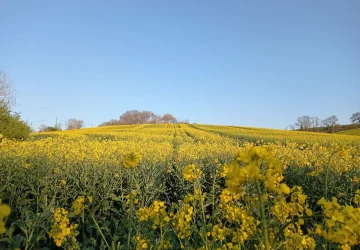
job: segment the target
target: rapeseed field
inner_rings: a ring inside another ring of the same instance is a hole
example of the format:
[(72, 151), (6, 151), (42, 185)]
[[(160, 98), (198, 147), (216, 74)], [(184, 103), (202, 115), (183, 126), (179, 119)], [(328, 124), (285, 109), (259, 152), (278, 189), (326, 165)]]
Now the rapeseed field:
[(337, 249), (356, 249), (360, 243), (360, 137), (348, 135), (312, 133), (241, 127), (177, 124), (145, 124), (101, 127), (97, 128), (47, 133), (34, 133), (28, 141), (13, 141), (0, 138), (0, 249), (6, 249)]

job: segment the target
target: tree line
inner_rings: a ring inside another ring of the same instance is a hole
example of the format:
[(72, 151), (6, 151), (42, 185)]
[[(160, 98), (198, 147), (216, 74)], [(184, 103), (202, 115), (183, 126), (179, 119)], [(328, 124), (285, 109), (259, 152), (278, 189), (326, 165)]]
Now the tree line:
[(189, 121), (188, 120), (180, 121), (171, 114), (167, 113), (163, 115), (158, 115), (151, 111), (146, 111), (130, 110), (120, 115), (119, 120), (114, 119), (102, 123), (98, 126), (124, 125), (141, 124), (152, 124), (165, 123), (169, 124), (182, 123), (189, 123)]
[[(83, 120), (79, 119), (72, 118), (68, 120), (67, 120), (65, 124), (65, 129), (67, 130), (71, 130), (83, 128), (85, 126), (85, 122)], [(48, 132), (61, 131), (62, 129), (62, 125), (61, 123), (57, 123), (53, 126), (50, 126), (43, 124), (40, 125), (38, 131), (41, 132)]]
[[(296, 123), (293, 123), (295, 124), (289, 126), (292, 130), (313, 131), (314, 131), (318, 128), (325, 128), (327, 132), (331, 133), (334, 132), (339, 125), (338, 121), (338, 117), (336, 115), (332, 115), (322, 120), (317, 117), (312, 117), (307, 115), (303, 115), (303, 116), (298, 117)], [(360, 112), (357, 112), (352, 114), (350, 118), (351, 123), (354, 124), (354, 129), (356, 126), (356, 124), (360, 124)]]

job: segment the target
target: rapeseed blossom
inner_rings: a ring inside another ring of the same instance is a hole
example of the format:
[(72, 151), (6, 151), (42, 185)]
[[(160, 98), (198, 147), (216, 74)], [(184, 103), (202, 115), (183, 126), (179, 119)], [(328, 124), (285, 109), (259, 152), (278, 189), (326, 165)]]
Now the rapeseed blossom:
[(76, 224), (71, 224), (69, 219), (68, 216), (68, 211), (62, 208), (57, 208), (54, 213), (54, 220), (55, 220), (51, 230), (49, 234), (50, 237), (54, 239), (55, 244), (59, 247), (63, 245), (65, 242), (69, 240), (71, 246), (76, 246), (76, 238), (75, 238), (78, 234), (79, 233), (75, 229), (79, 226)]
[(5, 219), (3, 218), (9, 216), (10, 212), (11, 212), (11, 210), (9, 206), (5, 204), (2, 204), (2, 200), (0, 198), (0, 234), (2, 234), (6, 232), (5, 223), (3, 220)]
[(126, 168), (134, 168), (138, 165), (142, 158), (139, 154), (134, 152), (132, 152), (125, 154), (123, 157), (123, 166)]
[(197, 168), (194, 164), (189, 164), (191, 165), (186, 166), (183, 171), (183, 175), (184, 179), (192, 183), (193, 182), (197, 179), (201, 177), (202, 173), (201, 169)]

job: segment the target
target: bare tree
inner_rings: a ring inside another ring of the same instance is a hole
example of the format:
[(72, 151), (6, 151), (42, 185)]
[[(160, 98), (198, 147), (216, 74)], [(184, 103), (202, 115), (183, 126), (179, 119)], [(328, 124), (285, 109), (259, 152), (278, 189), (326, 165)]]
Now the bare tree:
[(357, 112), (353, 114), (352, 115), (350, 119), (353, 124), (360, 124), (360, 112)]
[(102, 123), (98, 126), (106, 126), (119, 125), (121, 124), (119, 120), (113, 119), (112, 120), (105, 122)]
[(299, 130), (307, 130), (311, 128), (312, 126), (312, 118), (309, 116), (305, 115), (297, 118), (297, 122), (294, 124), (299, 128), (301, 129)]
[(72, 118), (68, 120), (66, 125), (67, 129), (68, 130), (79, 129), (83, 127), (84, 125), (84, 121), (82, 120)]
[(8, 78), (6, 73), (5, 72), (0, 70), (0, 105), (4, 105), (8, 108), (10, 108), (15, 105), (16, 101), (16, 94), (14, 86), (10, 79)]
[(338, 119), (337, 116), (333, 115), (329, 117), (324, 120), (323, 121), (323, 125), (328, 128), (329, 132), (333, 132), (334, 128), (338, 123)]
[(119, 123), (122, 124), (144, 124), (155, 123), (159, 123), (160, 119), (160, 117), (152, 112), (153, 111), (147, 111), (129, 110), (131, 111), (127, 111), (120, 116)]
[(161, 122), (166, 123), (177, 123), (177, 119), (172, 115), (168, 113), (164, 114), (161, 118)]
[(170, 114), (166, 114), (163, 116), (157, 115), (153, 112), (151, 111), (147, 111), (129, 110), (124, 113), (120, 116), (119, 120), (113, 120), (115, 119), (105, 122), (101, 123), (99, 126), (121, 125), (140, 124), (148, 124), (167, 123), (177, 123), (177, 119), (172, 115)]
[(185, 124), (189, 124), (191, 122), (187, 119), (183, 120), (179, 123)]

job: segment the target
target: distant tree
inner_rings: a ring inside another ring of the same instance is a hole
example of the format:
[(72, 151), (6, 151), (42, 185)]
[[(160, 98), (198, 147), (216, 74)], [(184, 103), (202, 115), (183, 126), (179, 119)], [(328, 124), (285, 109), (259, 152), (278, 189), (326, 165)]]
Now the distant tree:
[(320, 121), (319, 117), (315, 117), (314, 120), (315, 123), (314, 124), (315, 126), (313, 127), (317, 127), (316, 128), (320, 126), (321, 124), (321, 119)]
[(127, 111), (120, 116), (119, 123), (122, 124), (146, 124), (159, 123), (160, 121), (160, 117), (152, 112), (153, 111), (147, 111), (129, 110), (131, 111)]
[(329, 117), (324, 120), (323, 121), (323, 125), (328, 128), (329, 132), (333, 132), (335, 126), (338, 125), (338, 120), (337, 116), (333, 115)]
[(353, 124), (360, 124), (360, 112), (357, 112), (353, 114), (352, 115), (350, 119)]
[(11, 81), (7, 76), (5, 72), (0, 70), (0, 104), (1, 106), (5, 106), (10, 109), (13, 107), (16, 102), (16, 96), (15, 98), (16, 93), (12, 82)]
[(67, 130), (79, 129), (83, 127), (84, 126), (84, 122), (85, 121), (73, 118), (68, 120), (66, 126)]
[(301, 130), (307, 130), (311, 128), (312, 126), (312, 118), (309, 116), (305, 115), (297, 118), (297, 122), (295, 123), (295, 127), (296, 126)]
[(101, 123), (99, 126), (123, 125), (138, 124), (148, 124), (167, 123), (175, 123), (178, 121), (177, 120), (174, 116), (170, 114), (166, 114), (163, 116), (156, 115), (155, 113), (151, 111), (147, 111), (129, 110), (120, 115), (119, 120), (113, 120), (115, 119), (105, 122)]
[(191, 122), (187, 119), (180, 121), (180, 123), (185, 124), (189, 124)]
[(120, 124), (140, 124), (140, 111), (134, 110), (129, 110), (131, 111), (127, 111), (121, 115), (119, 120), (120, 122)]
[(161, 118), (161, 122), (164, 123), (177, 123), (177, 119), (172, 115), (168, 113), (164, 114)]
[(49, 126), (42, 124), (40, 125), (38, 130), (40, 131), (38, 132), (48, 132), (61, 131), (61, 124), (57, 123), (59, 124), (57, 124), (54, 126)]
[(8, 107), (4, 105), (0, 105), (0, 134), (4, 137), (10, 139), (23, 140), (27, 138), (28, 138), (29, 134), (30, 134), (31, 130), (30, 126), (25, 122), (21, 120), (20, 115), (17, 113), (11, 112), (9, 108)]
[(290, 128), (288, 129), (295, 130), (296, 130), (297, 126), (296, 124), (293, 124), (288, 126)]
[(102, 123), (98, 126), (106, 126), (119, 125), (121, 124), (119, 120), (113, 119), (112, 120), (105, 122)]

